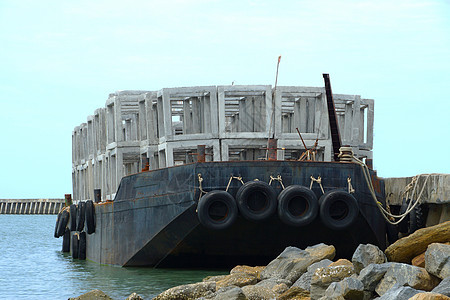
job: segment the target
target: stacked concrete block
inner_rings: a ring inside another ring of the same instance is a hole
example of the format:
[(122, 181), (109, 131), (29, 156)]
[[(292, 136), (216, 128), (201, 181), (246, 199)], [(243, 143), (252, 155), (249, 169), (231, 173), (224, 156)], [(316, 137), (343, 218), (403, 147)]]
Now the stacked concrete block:
[[(94, 189), (102, 189), (101, 200), (112, 200), (122, 177), (137, 172), (197, 162), (197, 146), (205, 145), (206, 161), (255, 160), (267, 159), (268, 137), (278, 139), (277, 159), (296, 160), (306, 150), (297, 132), (298, 127), (308, 150), (316, 146), (318, 160), (330, 161), (332, 157), (332, 148), (324, 87), (278, 87), (274, 90), (270, 85), (230, 86), (208, 86), (173, 88), (165, 88), (158, 91), (122, 91), (110, 94), (104, 108), (100, 108), (87, 118), (87, 122), (76, 127), (72, 133), (73, 189), (73, 200), (94, 199)], [(371, 158), (373, 127), (373, 101), (352, 95), (334, 95), (343, 144), (352, 146), (355, 153), (361, 157)]]
[(305, 150), (306, 150), (297, 131), (299, 131), (307, 148), (310, 149), (316, 148), (318, 160), (330, 161), (332, 157), (332, 146), (329, 131), (329, 125), (326, 100), (325, 89), (321, 87), (280, 86), (273, 90), (275, 101), (274, 120), (275, 136), (278, 140), (278, 146), (283, 149), (277, 153), (279, 159), (298, 159)]
[(218, 100), (219, 126), (219, 137), (221, 141), (221, 158), (223, 161), (232, 160), (254, 160), (265, 159), (266, 155), (267, 142), (271, 129), (271, 120), (273, 103), (272, 98), (272, 90), (270, 85), (255, 85), (251, 86), (241, 85), (217, 86)]

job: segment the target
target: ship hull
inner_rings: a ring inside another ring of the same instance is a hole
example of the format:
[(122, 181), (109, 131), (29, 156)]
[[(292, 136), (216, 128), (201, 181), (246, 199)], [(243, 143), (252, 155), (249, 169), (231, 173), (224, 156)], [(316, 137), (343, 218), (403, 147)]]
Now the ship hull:
[[(370, 194), (360, 166), (354, 163), (282, 161), (233, 161), (229, 162), (209, 162), (184, 165), (135, 174), (123, 178), (113, 201), (95, 205), (96, 223), (96, 231), (87, 237), (87, 259), (100, 263), (123, 266), (169, 267), (227, 267), (239, 264), (256, 265), (266, 264), (288, 246), (305, 247), (323, 242), (335, 246), (339, 257), (350, 257), (357, 245), (370, 243), (377, 245), (383, 250), (386, 245), (386, 226), (383, 218)], [(282, 223), (276, 213), (263, 221), (249, 221), (240, 214), (231, 226), (222, 230), (209, 229), (200, 223), (197, 214), (198, 202), (203, 193), (215, 190), (227, 190), (234, 198), (242, 182), (231, 177), (241, 177), (244, 182), (258, 180), (271, 183), (277, 194), (290, 185), (298, 185), (310, 188), (319, 199), (323, 192), (319, 184), (311, 179), (320, 177), (324, 192), (335, 190), (348, 190), (349, 177), (359, 209), (358, 216), (351, 226), (342, 230), (333, 230), (324, 225), (319, 215), (306, 226), (296, 227)], [(372, 181), (379, 202), (384, 203), (383, 183), (372, 173)]]

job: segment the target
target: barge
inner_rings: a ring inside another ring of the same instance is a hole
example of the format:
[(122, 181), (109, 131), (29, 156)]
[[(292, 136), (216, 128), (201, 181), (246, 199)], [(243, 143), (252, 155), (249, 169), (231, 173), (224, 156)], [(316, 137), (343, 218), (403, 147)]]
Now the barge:
[[(86, 258), (99, 263), (122, 266), (169, 267), (227, 267), (239, 264), (264, 265), (288, 246), (303, 248), (322, 242), (335, 246), (338, 257), (350, 257), (359, 243), (371, 243), (385, 249), (387, 228), (380, 207), (385, 207), (384, 183), (371, 168), (373, 133), (373, 100), (354, 95), (332, 94), (328, 74), (324, 74), (325, 88), (299, 87), (241, 86), (201, 87), (166, 89), (157, 92), (145, 91), (124, 91), (111, 94), (104, 109), (100, 109), (73, 132), (73, 178), (75, 202), (58, 221), (55, 236), (65, 234), (86, 248), (70, 250), (84, 253)], [(81, 214), (86, 216), (86, 225), (78, 224), (85, 218), (74, 217)]]

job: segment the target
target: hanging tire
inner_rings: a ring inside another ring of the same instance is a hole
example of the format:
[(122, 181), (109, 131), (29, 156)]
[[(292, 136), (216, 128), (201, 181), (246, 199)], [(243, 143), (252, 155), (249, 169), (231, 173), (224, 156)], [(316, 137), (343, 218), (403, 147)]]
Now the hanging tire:
[(85, 260), (86, 258), (86, 232), (80, 232), (79, 236), (78, 249), (78, 258), (81, 260)]
[(319, 200), (320, 210), (320, 217), (324, 225), (329, 228), (335, 230), (343, 230), (349, 228), (357, 218), (359, 214), (359, 209), (357, 201), (354, 196), (347, 192), (342, 190), (333, 190), (328, 192), (321, 196)]
[(70, 231), (76, 231), (77, 212), (77, 206), (75, 204), (71, 204), (73, 205), (70, 205)]
[(278, 195), (278, 215), (282, 222), (288, 225), (295, 226), (303, 226), (312, 222), (317, 216), (319, 208), (317, 197), (312, 190), (303, 186), (295, 185), (290, 185)]
[(67, 210), (63, 210), (61, 213), (61, 217), (59, 221), (58, 226), (57, 233), (58, 237), (63, 236), (66, 230), (66, 227), (68, 223), (69, 217), (69, 213)]
[(277, 203), (276, 192), (271, 186), (264, 182), (260, 181), (250, 181), (241, 186), (236, 194), (236, 198), (240, 213), (248, 220), (259, 221), (266, 219), (273, 215), (277, 209)]
[(391, 224), (386, 222), (386, 230), (387, 238), (389, 245), (390, 245), (397, 241), (399, 237), (398, 234), (399, 234), (398, 227), (398, 226)]
[(77, 224), (76, 231), (83, 231), (84, 227), (85, 219), (85, 211), (86, 203), (84, 202), (80, 202), (78, 205), (77, 216), (76, 221), (77, 219)]
[(70, 231), (67, 227), (66, 230), (63, 236), (62, 252), (70, 252)]
[[(409, 228), (410, 214), (409, 214), (404, 217), (404, 218), (398, 225), (398, 231), (404, 234), (408, 234), (409, 232)], [(405, 213), (407, 211), (409, 200), (403, 199), (399, 214), (401, 215)]]
[(417, 204), (414, 209), (410, 212), (409, 216), (409, 220), (408, 233), (411, 234), (417, 230), (426, 226), (426, 210), (424, 206), (419, 204)]
[(227, 228), (231, 226), (235, 221), (238, 215), (238, 209), (235, 201), (232, 195), (225, 191), (216, 190), (209, 192), (200, 199), (197, 208), (197, 212), (200, 223), (204, 226), (210, 229), (218, 230), (222, 230)]
[(54, 231), (54, 236), (55, 238), (59, 238), (58, 233), (59, 223), (61, 218), (62, 212), (59, 212), (57, 216), (57, 218)]
[(86, 228), (87, 234), (91, 234), (95, 232), (95, 221), (96, 223), (95, 216), (95, 208), (94, 204), (92, 200), (88, 200), (87, 202), (86, 200), (85, 214), (85, 218)]
[(74, 234), (72, 235), (71, 244), (72, 258), (77, 259), (78, 259), (79, 255), (79, 238), (78, 234)]

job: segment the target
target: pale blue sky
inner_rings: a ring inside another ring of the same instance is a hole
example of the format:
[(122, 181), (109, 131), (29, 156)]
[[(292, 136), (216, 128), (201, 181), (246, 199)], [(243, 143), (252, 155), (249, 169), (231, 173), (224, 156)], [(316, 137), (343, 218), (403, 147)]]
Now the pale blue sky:
[(340, 1), (209, 1), (203, 0), (129, 1), (52, 1), (48, 0), (34, 1), (0, 0), (0, 102), (1, 106), (0, 157), (0, 198), (62, 198), (65, 193), (71, 193), (71, 134), (74, 127), (86, 121), (96, 108), (103, 107), (109, 93), (125, 89), (157, 90), (164, 87), (232, 84), (274, 84), (277, 56), (282, 55), (278, 85), (323, 86), (322, 72), (330, 73), (333, 93), (360, 94), (363, 98), (375, 98), (374, 165), (382, 177), (412, 176), (416, 174), (433, 172), (450, 173), (450, 1), (389, 0), (367, 1), (346, 0)]

